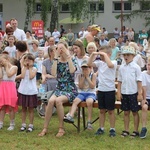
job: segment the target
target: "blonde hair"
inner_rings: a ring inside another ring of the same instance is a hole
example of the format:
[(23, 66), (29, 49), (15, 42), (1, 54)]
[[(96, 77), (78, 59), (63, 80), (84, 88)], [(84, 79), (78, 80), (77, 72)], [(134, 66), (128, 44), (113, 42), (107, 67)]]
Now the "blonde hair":
[(135, 50), (138, 50), (139, 48), (137, 44), (138, 43), (132, 42), (130, 42), (129, 45), (130, 46), (134, 47)]
[(59, 44), (63, 44), (65, 47), (66, 48), (68, 49), (68, 45), (66, 41), (62, 39), (60, 39), (60, 41), (56, 44), (58, 45)]
[(93, 47), (95, 50), (96, 52), (97, 49), (96, 44), (93, 42), (89, 42), (87, 46), (87, 52), (89, 52), (88, 49), (89, 51), (89, 47)]
[(115, 41), (115, 47), (117, 44), (117, 42), (115, 38), (111, 38), (109, 41), (109, 46), (110, 44), (110, 42)]

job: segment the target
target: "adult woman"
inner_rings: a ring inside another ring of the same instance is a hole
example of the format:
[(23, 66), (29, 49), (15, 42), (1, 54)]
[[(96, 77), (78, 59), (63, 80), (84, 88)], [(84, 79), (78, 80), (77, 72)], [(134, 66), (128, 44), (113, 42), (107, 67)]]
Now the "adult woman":
[(84, 46), (81, 40), (76, 40), (73, 44), (73, 48), (75, 57), (77, 64), (77, 68), (75, 74), (75, 83), (78, 87), (78, 76), (82, 73), (81, 64), (84, 59), (88, 59), (88, 55), (87, 57), (86, 54)]
[(48, 54), (49, 58), (47, 58), (47, 59), (43, 61), (42, 70), (42, 83), (43, 83), (45, 87), (45, 91), (47, 92), (48, 91), (55, 90), (56, 88), (56, 86), (57, 82), (56, 77), (51, 74), (51, 70), (54, 57), (54, 51), (56, 51), (56, 46), (52, 46), (48, 48)]
[(32, 40), (32, 48), (29, 52), (33, 54), (35, 58), (38, 57), (38, 53), (39, 47), (38, 49), (39, 44), (38, 40)]
[(64, 112), (63, 103), (70, 102), (72, 102), (75, 98), (77, 95), (77, 89), (74, 83), (74, 73), (76, 69), (76, 64), (74, 59), (70, 56), (68, 48), (67, 43), (63, 41), (60, 41), (58, 44), (57, 50), (55, 51), (55, 55), (54, 60), (52, 66), (52, 75), (55, 76), (57, 75), (58, 85), (57, 83), (56, 89), (54, 93), (50, 99), (46, 110), (44, 125), (44, 129), (42, 131), (39, 135), (39, 136), (43, 136), (47, 133), (47, 129), (51, 118), (54, 105), (56, 105), (59, 121), (59, 129), (57, 135), (56, 133), (56, 137), (60, 137), (64, 135), (65, 134), (64, 127), (63, 119), (64, 117)]
[(26, 38), (27, 40), (26, 41), (28, 46), (28, 50), (31, 51), (32, 47), (32, 40), (36, 40), (34, 39), (36, 38), (32, 37), (31, 32), (32, 31), (28, 30), (26, 32)]

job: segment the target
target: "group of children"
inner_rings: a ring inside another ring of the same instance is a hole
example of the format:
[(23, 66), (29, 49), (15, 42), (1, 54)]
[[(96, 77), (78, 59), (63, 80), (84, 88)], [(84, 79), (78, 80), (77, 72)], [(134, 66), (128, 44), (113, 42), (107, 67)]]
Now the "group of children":
[[(112, 62), (110, 58), (112, 52), (111, 47), (107, 46), (102, 46), (99, 50), (99, 52), (92, 52), (88, 60), (84, 60), (81, 65), (82, 71), (78, 78), (79, 83), (78, 88), (78, 96), (74, 99), (70, 113), (68, 116), (64, 117), (65, 122), (73, 123), (74, 121), (73, 117), (76, 110), (78, 104), (82, 101), (86, 101), (88, 109), (88, 121), (87, 125), (88, 129), (92, 129), (92, 105), (96, 98), (96, 78), (98, 78), (98, 87), (97, 98), (100, 111), (99, 112), (100, 128), (97, 130), (96, 135), (104, 134), (105, 130), (104, 131), (105, 115), (107, 110), (109, 117), (110, 126), (109, 135), (112, 137), (116, 136), (115, 125), (115, 112), (114, 114), (116, 96), (115, 98), (116, 90), (115, 86), (116, 76), (117, 63), (114, 59)], [(17, 111), (18, 105), (22, 107), (22, 123), (20, 131), (26, 131), (26, 114), (28, 109), (29, 115), (29, 120), (30, 122), (28, 127), (27, 132), (32, 132), (34, 128), (33, 126), (34, 114), (34, 109), (37, 105), (37, 94), (38, 92), (36, 84), (36, 79), (37, 69), (34, 65), (34, 56), (28, 52), (27, 54), (23, 55), (21, 59), (21, 72), (20, 77), (21, 81), (18, 90), (18, 96), (15, 84), (15, 79), (17, 72), (17, 67), (11, 64), (8, 55), (4, 54), (0, 54), (0, 129), (3, 129), (3, 124), (5, 113), (8, 112), (10, 116), (10, 126), (7, 130), (13, 130), (15, 125), (14, 118), (15, 120), (15, 111)], [(141, 68), (135, 63), (134, 63), (133, 59), (136, 54), (134, 47), (130, 46), (123, 46), (122, 52), (125, 63), (119, 67), (118, 75), (117, 79), (118, 83), (117, 99), (121, 101), (121, 108), (124, 112), (124, 130), (120, 136), (124, 137), (129, 135), (129, 125), (130, 111), (132, 112), (134, 120), (134, 130), (132, 134), (130, 134), (131, 137), (135, 137), (139, 136), (138, 128), (139, 126), (139, 116), (138, 112), (140, 108), (138, 102), (142, 100), (142, 129), (140, 135), (141, 138), (145, 138), (147, 130), (146, 128), (147, 116), (147, 110), (150, 103), (150, 58), (147, 59), (147, 70), (141, 73)], [(96, 67), (98, 70), (98, 77), (97, 77), (96, 73), (93, 73), (93, 67)], [(100, 57), (100, 60), (95, 60), (96, 57)]]

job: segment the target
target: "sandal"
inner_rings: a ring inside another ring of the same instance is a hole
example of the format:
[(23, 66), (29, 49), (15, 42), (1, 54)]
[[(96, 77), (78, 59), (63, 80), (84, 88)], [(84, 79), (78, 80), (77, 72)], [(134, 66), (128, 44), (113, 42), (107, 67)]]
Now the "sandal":
[(122, 131), (121, 137), (125, 137), (129, 135), (129, 132), (127, 131)]
[(35, 129), (33, 127), (29, 126), (26, 132), (31, 132)]
[(62, 137), (65, 133), (64, 128), (60, 127), (58, 133), (57, 132), (56, 137)]
[(130, 137), (132, 138), (139, 137), (139, 132), (133, 131), (131, 135), (130, 133)]
[(39, 137), (42, 137), (46, 135), (47, 133), (47, 128), (44, 128), (41, 133), (38, 134)]
[(23, 125), (20, 129), (21, 132), (25, 131), (26, 129), (25, 125), (24, 127)]

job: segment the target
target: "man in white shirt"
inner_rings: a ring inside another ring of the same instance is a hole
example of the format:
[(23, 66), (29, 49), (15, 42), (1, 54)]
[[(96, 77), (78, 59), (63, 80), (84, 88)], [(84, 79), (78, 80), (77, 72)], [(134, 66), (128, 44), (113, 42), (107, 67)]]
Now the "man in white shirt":
[(60, 36), (60, 32), (56, 30), (58, 29), (55, 28), (53, 34), (52, 32), (52, 36), (53, 36), (55, 40), (55, 44), (57, 44), (59, 41)]
[(50, 28), (47, 28), (46, 32), (45, 30), (45, 37), (48, 39), (51, 35)]
[(26, 36), (25, 32), (21, 29), (18, 28), (18, 23), (17, 19), (13, 18), (10, 20), (10, 24), (13, 29), (14, 29), (14, 33), (13, 34), (16, 38), (18, 41), (26, 41)]

